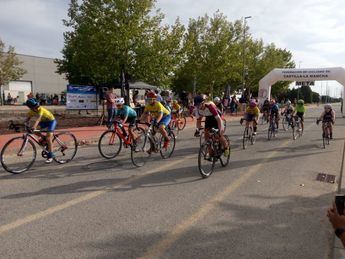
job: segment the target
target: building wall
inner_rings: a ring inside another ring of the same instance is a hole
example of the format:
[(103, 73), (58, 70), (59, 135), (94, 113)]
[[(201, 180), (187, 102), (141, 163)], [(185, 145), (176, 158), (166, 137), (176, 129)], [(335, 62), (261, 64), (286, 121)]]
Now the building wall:
[(22, 67), (28, 71), (20, 80), (25, 81), (31, 81), (34, 94), (38, 93), (53, 94), (60, 94), (63, 90), (65, 92), (68, 81), (64, 79), (64, 76), (56, 73), (57, 69), (54, 59), (48, 58), (40, 57), (18, 54), (18, 58), (23, 62)]

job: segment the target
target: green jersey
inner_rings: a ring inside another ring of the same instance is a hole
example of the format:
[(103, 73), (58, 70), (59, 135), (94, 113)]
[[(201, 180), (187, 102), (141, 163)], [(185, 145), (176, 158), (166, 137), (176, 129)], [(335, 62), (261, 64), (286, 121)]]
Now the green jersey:
[(295, 110), (297, 111), (295, 112), (301, 113), (305, 113), (305, 109), (306, 110), (304, 105), (301, 105), (297, 104)]

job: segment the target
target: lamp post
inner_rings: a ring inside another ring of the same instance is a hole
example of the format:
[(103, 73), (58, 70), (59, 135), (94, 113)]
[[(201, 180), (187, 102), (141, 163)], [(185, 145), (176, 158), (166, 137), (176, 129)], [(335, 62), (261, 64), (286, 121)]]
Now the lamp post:
[(242, 95), (244, 92), (244, 90), (246, 82), (246, 74), (245, 63), (245, 59), (246, 53), (245, 55), (246, 45), (246, 20), (251, 18), (251, 16), (247, 16), (243, 18), (243, 27), (244, 25), (243, 32), (243, 58), (242, 81)]

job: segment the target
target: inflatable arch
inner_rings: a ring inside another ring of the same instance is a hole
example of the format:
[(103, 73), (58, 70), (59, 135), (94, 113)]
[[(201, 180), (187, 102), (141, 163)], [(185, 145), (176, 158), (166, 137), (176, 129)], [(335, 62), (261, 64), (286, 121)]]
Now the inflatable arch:
[[(275, 83), (279, 81), (316, 81), (335, 80), (344, 86), (342, 98), (344, 97), (345, 87), (345, 69), (342, 67), (336, 67), (332, 68), (312, 68), (304, 69), (306, 68), (294, 69), (274, 69), (270, 72), (263, 78), (259, 81), (259, 85), (258, 100), (261, 105), (266, 98), (270, 99), (271, 91), (271, 86)], [(343, 105), (345, 104), (343, 98)]]

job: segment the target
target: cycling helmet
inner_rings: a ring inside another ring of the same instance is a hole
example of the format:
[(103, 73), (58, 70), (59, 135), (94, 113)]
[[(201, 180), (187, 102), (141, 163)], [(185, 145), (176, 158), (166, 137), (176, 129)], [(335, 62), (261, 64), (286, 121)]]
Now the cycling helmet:
[(194, 104), (195, 106), (199, 105), (203, 102), (205, 101), (205, 97), (201, 95), (199, 95), (195, 97), (194, 100)]
[(255, 108), (257, 105), (255, 101), (256, 100), (251, 100), (249, 104), (249, 105), (251, 108)]
[[(169, 95), (166, 99), (167, 102), (171, 102), (172, 101), (172, 97), (170, 96)], [(175, 101), (174, 100), (174, 102), (175, 102)]]
[(219, 97), (215, 97), (213, 101), (215, 102), (213, 103), (219, 103), (221, 101)]
[(38, 107), (39, 106), (39, 102), (35, 99), (33, 98), (31, 98), (26, 101), (26, 105), (30, 108)]
[(115, 100), (115, 104), (118, 105), (123, 105), (125, 103), (124, 98), (120, 97), (122, 98), (116, 98)]
[(300, 99), (299, 99), (297, 103), (298, 104), (303, 105), (304, 104), (304, 100)]
[(158, 98), (157, 97), (157, 94), (154, 92), (150, 91), (147, 95), (147, 98), (154, 99)]
[(270, 102), (272, 105), (276, 104), (276, 101), (273, 99), (271, 99)]
[(291, 101), (289, 99), (287, 102), (286, 100), (286, 105), (291, 105)]
[(325, 104), (324, 107), (326, 109), (332, 109), (332, 105), (328, 103), (329, 104)]

